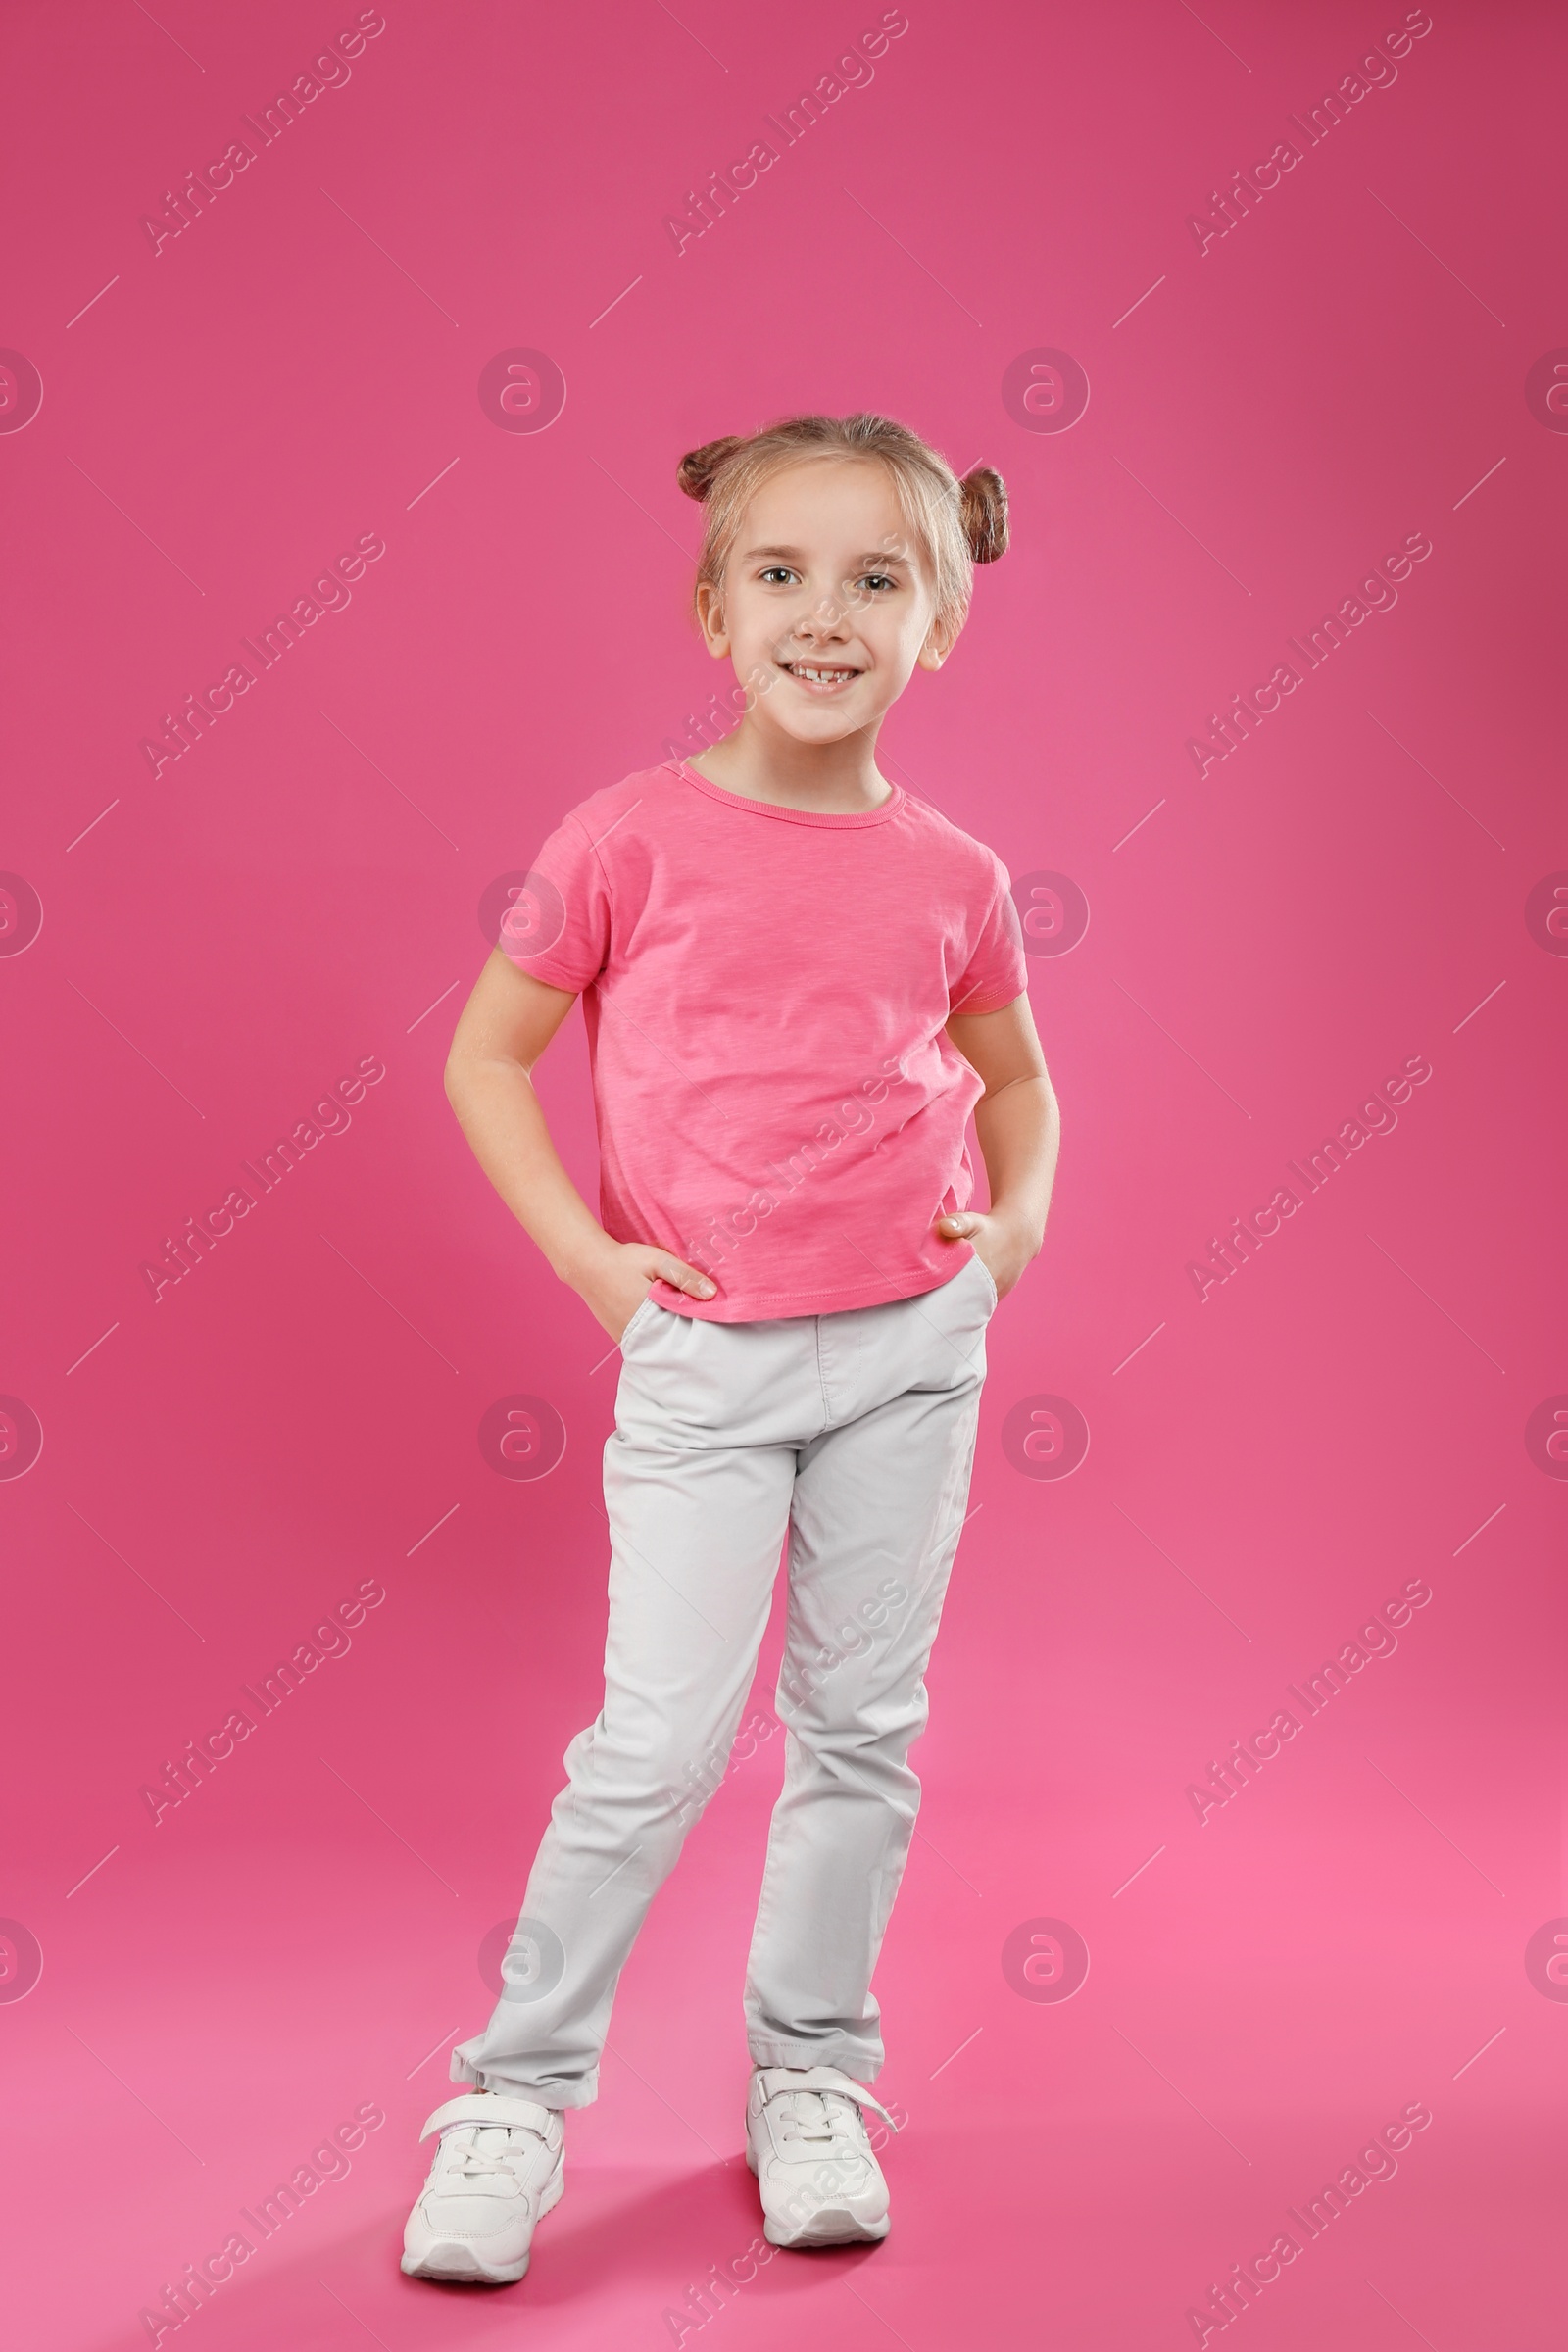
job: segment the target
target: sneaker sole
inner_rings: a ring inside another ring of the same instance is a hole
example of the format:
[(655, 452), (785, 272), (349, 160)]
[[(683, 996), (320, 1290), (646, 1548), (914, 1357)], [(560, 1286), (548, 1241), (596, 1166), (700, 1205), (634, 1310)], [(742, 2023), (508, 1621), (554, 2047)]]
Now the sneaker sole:
[(764, 2220), (763, 2236), (772, 2244), (786, 2250), (804, 2250), (834, 2247), (865, 2242), (881, 2242), (890, 2233), (891, 2216), (885, 2215), (876, 2223), (863, 2222), (845, 2209), (825, 2208), (799, 2230), (788, 2233), (776, 2229), (770, 2218)]
[[(518, 2282), (528, 2272), (532, 2249), (516, 2263), (506, 2265), (488, 2264), (467, 2238), (435, 2238), (424, 2254), (416, 2260), (405, 2250), (399, 2266), (405, 2276), (448, 2283), (502, 2285)], [(564, 2185), (563, 2174), (558, 2173), (542, 2198), (538, 2220), (542, 2220), (561, 2200)]]

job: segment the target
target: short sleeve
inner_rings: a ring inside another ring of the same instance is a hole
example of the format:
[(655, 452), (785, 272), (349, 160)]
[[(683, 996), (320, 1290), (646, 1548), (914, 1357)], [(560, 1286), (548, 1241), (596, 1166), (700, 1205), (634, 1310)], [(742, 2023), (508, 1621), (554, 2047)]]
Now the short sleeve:
[(603, 970), (609, 956), (611, 933), (611, 893), (600, 859), (584, 828), (574, 815), (568, 815), (541, 847), (530, 870), (514, 889), (500, 922), (498, 945), (518, 969), (552, 986), (579, 995)]
[(1003, 1009), (1026, 992), (1028, 975), (1022, 933), (1005, 867), (994, 859), (995, 889), (983, 915), (968, 963), (950, 991), (950, 1015), (976, 1015)]

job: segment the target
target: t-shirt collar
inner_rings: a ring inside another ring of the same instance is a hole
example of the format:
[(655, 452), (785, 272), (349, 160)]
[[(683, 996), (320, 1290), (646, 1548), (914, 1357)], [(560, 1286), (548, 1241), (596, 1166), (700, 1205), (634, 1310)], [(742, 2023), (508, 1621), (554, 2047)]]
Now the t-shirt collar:
[(671, 761), (666, 764), (671, 773), (709, 797), (731, 808), (762, 817), (814, 826), (841, 828), (858, 828), (880, 824), (898, 812), (906, 797), (901, 787), (894, 782), (889, 798), (874, 808), (861, 811), (815, 811), (755, 799), (733, 792), (701, 775), (685, 761)]

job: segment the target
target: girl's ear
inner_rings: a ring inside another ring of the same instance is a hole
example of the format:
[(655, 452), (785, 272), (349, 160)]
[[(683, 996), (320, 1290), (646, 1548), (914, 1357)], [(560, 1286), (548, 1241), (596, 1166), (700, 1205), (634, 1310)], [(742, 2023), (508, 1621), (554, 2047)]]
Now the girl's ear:
[(961, 620), (956, 628), (940, 629), (934, 625), (927, 637), (917, 658), (917, 665), (931, 671), (939, 670), (952, 651), (961, 625)]
[(726, 658), (729, 651), (729, 641), (724, 619), (722, 602), (716, 589), (709, 580), (699, 583), (696, 596), (697, 615), (708, 650), (716, 659)]

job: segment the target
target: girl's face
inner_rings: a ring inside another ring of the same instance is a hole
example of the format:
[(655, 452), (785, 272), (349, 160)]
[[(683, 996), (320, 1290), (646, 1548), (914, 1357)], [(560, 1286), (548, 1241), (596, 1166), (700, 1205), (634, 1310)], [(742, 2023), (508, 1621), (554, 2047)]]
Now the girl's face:
[(748, 706), (756, 718), (806, 745), (832, 743), (877, 723), (907, 683), (916, 665), (936, 670), (951, 648), (934, 631), (935, 596), (928, 563), (908, 536), (887, 469), (877, 461), (819, 458), (785, 466), (764, 483), (746, 513), (725, 568), (721, 596), (706, 586), (700, 591), (700, 619), (711, 654), (731, 660), (737, 679), (758, 698)]

